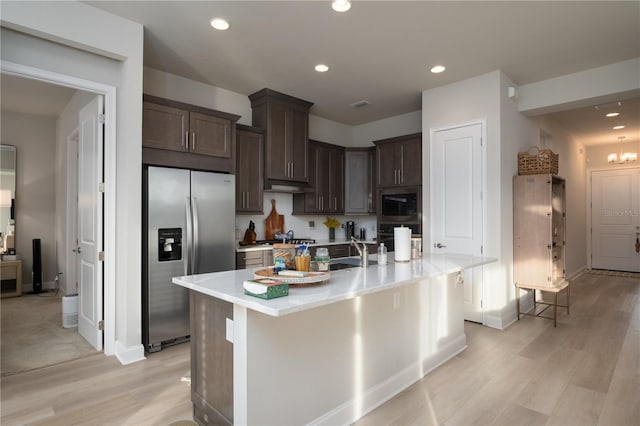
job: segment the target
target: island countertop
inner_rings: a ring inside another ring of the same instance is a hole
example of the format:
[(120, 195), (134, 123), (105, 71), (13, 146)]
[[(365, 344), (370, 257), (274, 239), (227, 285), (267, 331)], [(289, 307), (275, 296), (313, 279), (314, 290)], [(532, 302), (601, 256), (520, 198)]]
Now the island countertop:
[[(331, 272), (331, 278), (326, 282), (310, 285), (300, 285), (290, 284), (288, 296), (269, 300), (265, 300), (244, 294), (243, 281), (254, 278), (254, 272), (263, 267), (178, 277), (173, 278), (173, 283), (198, 292), (274, 317), (278, 317), (370, 294), (413, 283), (419, 280), (425, 280), (494, 262), (494, 258), (455, 254), (433, 254), (425, 253), (422, 258), (404, 262), (393, 262), (393, 253), (389, 253), (389, 262), (385, 265), (372, 265), (367, 268), (355, 267)], [(377, 258), (373, 255), (372, 260)]]

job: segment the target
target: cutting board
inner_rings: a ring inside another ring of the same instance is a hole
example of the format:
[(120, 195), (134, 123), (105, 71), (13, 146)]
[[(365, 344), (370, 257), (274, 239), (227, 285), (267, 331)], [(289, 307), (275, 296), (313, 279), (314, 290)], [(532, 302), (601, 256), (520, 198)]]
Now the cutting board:
[(279, 231), (280, 232), (284, 233), (284, 215), (279, 215), (276, 210), (276, 199), (271, 199), (272, 209), (270, 213), (265, 220), (265, 239), (269, 240), (275, 238), (275, 233)]

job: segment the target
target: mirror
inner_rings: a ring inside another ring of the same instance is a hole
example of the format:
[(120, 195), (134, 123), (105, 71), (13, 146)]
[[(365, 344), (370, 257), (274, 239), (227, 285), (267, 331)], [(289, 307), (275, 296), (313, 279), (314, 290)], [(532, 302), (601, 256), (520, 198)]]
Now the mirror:
[(15, 231), (14, 218), (15, 220), (15, 203), (16, 171), (16, 147), (4, 144), (0, 146), (0, 233), (2, 233), (1, 250), (4, 253), (15, 251), (15, 240), (13, 236)]

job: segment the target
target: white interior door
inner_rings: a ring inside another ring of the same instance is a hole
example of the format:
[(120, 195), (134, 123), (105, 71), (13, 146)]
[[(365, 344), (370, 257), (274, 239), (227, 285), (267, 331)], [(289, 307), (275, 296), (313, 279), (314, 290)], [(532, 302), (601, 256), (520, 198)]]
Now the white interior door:
[(640, 272), (640, 252), (636, 251), (636, 243), (640, 237), (640, 168), (592, 171), (591, 193), (592, 249), (592, 268), (623, 271)]
[[(465, 126), (442, 130), (435, 132), (431, 150), (431, 209), (432, 217), (431, 228), (432, 252), (469, 254), (470, 255), (482, 255), (483, 230), (482, 184), (483, 180), (482, 139), (482, 124), (478, 123)], [(465, 320), (483, 323), (482, 299), (483, 289), (483, 271), (481, 267), (464, 271), (464, 294)]]
[(78, 144), (79, 132), (77, 129), (73, 135), (68, 138), (67, 149), (67, 216), (66, 220), (67, 230), (67, 261), (65, 274), (66, 294), (78, 293), (78, 288), (77, 278), (79, 275), (79, 255), (77, 250), (78, 246), (78, 223), (77, 219), (78, 203)]
[(96, 350), (102, 350), (103, 340), (100, 324), (103, 314), (103, 279), (102, 263), (99, 259), (99, 254), (102, 250), (103, 197), (100, 188), (103, 171), (103, 126), (100, 121), (103, 111), (103, 96), (97, 96), (79, 112), (78, 167), (78, 239), (79, 265), (78, 287), (79, 301), (78, 312), (79, 332)]

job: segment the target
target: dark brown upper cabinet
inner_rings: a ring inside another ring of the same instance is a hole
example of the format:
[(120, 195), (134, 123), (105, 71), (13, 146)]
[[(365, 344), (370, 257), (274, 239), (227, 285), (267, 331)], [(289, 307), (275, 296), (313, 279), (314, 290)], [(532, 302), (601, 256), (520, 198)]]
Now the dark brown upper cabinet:
[(142, 136), (143, 156), (143, 162), (147, 164), (194, 168), (233, 173), (235, 169), (235, 123), (240, 117), (236, 115), (146, 95), (143, 96), (143, 132)]
[(265, 183), (266, 187), (273, 183), (309, 183), (308, 156), (308, 116), (312, 103), (265, 88), (249, 96), (251, 102), (253, 126), (265, 128)]
[(237, 124), (236, 130), (236, 213), (263, 213), (263, 176), (264, 146), (263, 130), (258, 128)]
[(309, 140), (309, 155), (310, 191), (293, 195), (293, 214), (339, 214), (344, 213), (344, 181), (345, 151), (344, 147), (311, 140)]
[(376, 147), (376, 162), (377, 188), (404, 186), (413, 186), (422, 184), (422, 133), (413, 134), (376, 141), (374, 143)]

